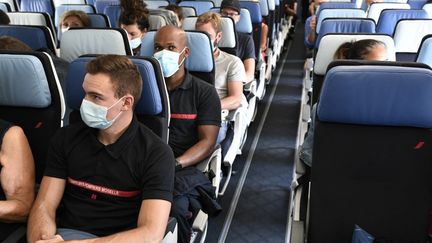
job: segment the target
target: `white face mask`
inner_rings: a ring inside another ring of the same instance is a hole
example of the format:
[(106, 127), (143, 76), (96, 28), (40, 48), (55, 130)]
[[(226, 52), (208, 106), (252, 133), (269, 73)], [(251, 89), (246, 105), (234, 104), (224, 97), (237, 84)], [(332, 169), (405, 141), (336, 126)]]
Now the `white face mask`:
[(63, 33), (69, 30), (69, 27), (64, 27), (66, 28), (61, 28), (61, 33)]
[(218, 43), (216, 43), (216, 40), (211, 40), (212, 51), (215, 52), (216, 51), (218, 47)]
[(98, 105), (85, 99), (83, 99), (80, 109), (80, 112), (82, 120), (90, 127), (104, 130), (105, 129), (109, 128), (115, 122), (122, 112), (121, 110), (118, 115), (112, 119), (113, 120), (108, 121), (106, 115), (107, 117), (108, 110), (112, 108), (114, 106), (120, 101), (121, 101), (123, 97), (116, 102), (108, 108), (103, 106)]
[(131, 39), (129, 42), (132, 49), (134, 49), (140, 46), (142, 42), (142, 40), (139, 36), (138, 38)]
[(154, 53), (154, 57), (158, 60), (162, 68), (163, 73), (166, 78), (170, 77), (176, 73), (179, 68), (183, 63), (185, 59), (184, 57), (180, 64), (178, 64), (178, 61), (180, 56), (184, 51), (186, 47), (180, 52), (180, 53), (172, 51), (166, 50), (165, 49), (158, 52)]

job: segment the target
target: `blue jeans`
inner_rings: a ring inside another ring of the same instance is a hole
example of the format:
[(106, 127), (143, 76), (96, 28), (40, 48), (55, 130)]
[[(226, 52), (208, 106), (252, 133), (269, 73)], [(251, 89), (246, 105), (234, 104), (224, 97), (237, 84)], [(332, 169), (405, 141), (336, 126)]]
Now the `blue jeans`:
[(217, 139), (217, 144), (219, 144), (225, 139), (229, 124), (227, 123), (229, 122), (222, 122), (220, 128)]
[(98, 236), (82, 231), (72, 229), (62, 228), (58, 228), (57, 230), (57, 234), (59, 234), (65, 241), (72, 240), (79, 240), (86, 239), (97, 238)]

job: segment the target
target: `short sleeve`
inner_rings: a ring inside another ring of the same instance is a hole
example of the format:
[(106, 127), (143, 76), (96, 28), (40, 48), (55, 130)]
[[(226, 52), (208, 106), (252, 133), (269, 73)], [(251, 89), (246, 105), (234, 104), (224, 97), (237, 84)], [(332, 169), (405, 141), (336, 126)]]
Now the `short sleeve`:
[(47, 153), (46, 166), (44, 174), (45, 176), (54, 177), (62, 179), (67, 179), (67, 171), (66, 158), (63, 143), (65, 139), (65, 130), (66, 129), (62, 128), (52, 137), (49, 148)]
[(198, 111), (198, 115), (197, 119), (198, 125), (213, 125), (220, 126), (221, 120), (221, 105), (219, 97), (214, 87), (206, 83), (201, 83), (201, 90), (199, 98)]
[(314, 43), (310, 43), (308, 40), (308, 36), (311, 31), (310, 26), (311, 18), (312, 18), (311, 16), (307, 18), (305, 22), (304, 43), (306, 47), (310, 49), (314, 48)]
[(149, 156), (147, 158), (148, 162), (148, 166), (143, 167), (142, 196), (142, 200), (151, 199), (159, 199), (168, 201), (172, 202), (174, 182), (175, 160), (173, 153), (169, 146), (165, 144), (160, 141), (156, 142), (153, 142), (149, 151), (151, 151)]
[(255, 59), (256, 59), (255, 52), (255, 48), (252, 36), (249, 35), (244, 33), (238, 33), (238, 38), (239, 42), (238, 45), (243, 49), (239, 52), (241, 53), (237, 53), (239, 58), (243, 61), (250, 58)]
[(244, 82), (246, 79), (245, 69), (243, 64), (241, 60), (237, 57), (235, 56), (231, 56), (233, 57), (231, 62), (227, 71), (227, 78), (228, 82), (235, 81), (239, 81)]

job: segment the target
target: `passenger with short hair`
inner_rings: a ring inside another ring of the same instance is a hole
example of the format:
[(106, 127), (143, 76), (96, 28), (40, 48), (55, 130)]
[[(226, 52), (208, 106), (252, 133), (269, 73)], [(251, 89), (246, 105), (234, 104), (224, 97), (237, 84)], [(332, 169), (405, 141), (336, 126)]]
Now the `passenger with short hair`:
[(6, 13), (2, 10), (0, 10), (0, 25), (9, 25), (10, 23), (10, 19)]
[(173, 4), (170, 4), (164, 8), (167, 10), (169, 10), (173, 12), (177, 15), (178, 21), (178, 27), (182, 28), (183, 20), (184, 20), (183, 11), (181, 7), (177, 5)]
[[(160, 62), (167, 87), (169, 95), (171, 115), (169, 137), (169, 144), (173, 151), (176, 158), (176, 178), (184, 171), (194, 171), (193, 166), (207, 158), (214, 150), (221, 120), (221, 107), (219, 99), (215, 89), (213, 86), (198, 78), (191, 75), (185, 68), (185, 60), (189, 54), (189, 50), (186, 33), (180, 28), (173, 26), (164, 26), (156, 33), (154, 41), (154, 57)], [(195, 217), (188, 204), (183, 202), (181, 197), (175, 196), (171, 211), (171, 215), (177, 218), (178, 224), (178, 242), (189, 242), (191, 237), (192, 224)], [(176, 180), (175, 190), (177, 191), (177, 182), (187, 180)], [(203, 172), (197, 171), (202, 176)], [(206, 182), (210, 183), (206, 177)]]
[[(380, 41), (372, 39), (359, 40), (359, 41), (343, 43), (336, 51), (334, 55), (334, 59), (348, 59), (363, 60), (380, 61), (384, 61), (388, 60), (386, 47), (384, 43)], [(309, 129), (301, 146), (299, 156), (302, 161), (308, 166), (312, 166), (312, 160), (313, 142), (315, 123), (316, 107), (315, 103), (312, 108), (312, 115), (311, 124)]]
[[(219, 14), (212, 12), (208, 12), (199, 16), (196, 22), (196, 30), (206, 32), (210, 37), (213, 44), (213, 53), (215, 61), (215, 86), (221, 101), (221, 106), (222, 110), (227, 110), (229, 111), (234, 110), (241, 106), (241, 104), (243, 97), (243, 83), (245, 80), (245, 69), (240, 59), (235, 56), (222, 51), (217, 47), (222, 37), (221, 20)], [(218, 143), (224, 140), (228, 128), (228, 124), (226, 121), (221, 123), (221, 128), (218, 137)]]
[(142, 40), (146, 32), (148, 32), (150, 26), (148, 17), (149, 13), (146, 6), (142, 0), (121, 0), (121, 8), (122, 10), (120, 15), (119, 20), (120, 27), (126, 31), (128, 36), (129, 42), (133, 52), (133, 55), (139, 55)]
[(29, 213), (34, 200), (35, 190), (35, 167), (31, 150), (26, 137), (22, 129), (4, 120), (0, 119), (0, 241), (2, 241), (10, 234), (21, 225), (20, 223), (25, 222)]
[(61, 32), (65, 32), (71, 28), (90, 27), (90, 20), (89, 16), (85, 12), (78, 10), (69, 10), (62, 15), (60, 19), (60, 26)]
[(87, 64), (83, 87), (85, 94), (80, 110), (82, 121), (60, 129), (52, 139), (47, 158), (46, 168), (36, 200), (29, 217), (27, 235), (29, 243), (59, 242), (66, 240), (75, 240), (92, 238), (92, 242), (161, 242), (164, 236), (168, 220), (173, 191), (175, 161), (170, 148), (149, 129), (138, 121), (133, 110), (140, 98), (142, 87), (142, 80), (137, 68), (126, 56), (106, 55), (98, 57)]
[[(240, 58), (243, 63), (246, 74), (245, 79), (242, 80), (243, 82), (248, 83), (254, 79), (255, 69), (255, 61), (256, 59), (254, 42), (251, 36), (245, 33), (236, 32), (238, 42), (237, 47), (236, 55)], [(229, 17), (233, 19), (236, 24), (240, 19), (240, 4), (238, 0), (222, 0), (220, 8), (220, 12), (221, 16)]]

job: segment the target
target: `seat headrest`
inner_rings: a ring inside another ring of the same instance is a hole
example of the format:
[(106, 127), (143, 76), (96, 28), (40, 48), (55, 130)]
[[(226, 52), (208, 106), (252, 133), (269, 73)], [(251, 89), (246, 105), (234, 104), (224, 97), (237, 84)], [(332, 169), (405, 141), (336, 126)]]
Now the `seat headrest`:
[(348, 18), (328, 18), (323, 20), (318, 37), (316, 41), (316, 47), (318, 47), (321, 39), (325, 34), (330, 33), (375, 33), (375, 23), (372, 19), (354, 18), (356, 19)]
[(428, 15), (429, 18), (432, 18), (432, 3), (426, 3), (423, 7), (422, 9), (426, 11)]
[(422, 10), (399, 9), (389, 9), (382, 11), (382, 12), (379, 19), (377, 24), (376, 31), (378, 33), (389, 34), (387, 35), (393, 36), (393, 35), (397, 22), (402, 19), (424, 19), (428, 18), (428, 15), (426, 11)]
[(47, 21), (51, 21), (46, 17), (50, 18), (48, 14), (47, 13), (27, 12), (11, 12), (7, 13), (7, 14), (10, 19), (12, 25), (38, 25), (45, 26), (49, 27)]
[(82, 55), (91, 54), (108, 54), (127, 55), (131, 55), (132, 53), (125, 30), (121, 29), (78, 28), (76, 29), (70, 29), (62, 34), (61, 41), (60, 54), (63, 59), (70, 62)]
[(347, 42), (351, 42), (366, 39), (373, 39), (381, 41), (385, 43), (387, 52), (387, 56), (389, 61), (396, 61), (394, 42), (392, 38), (388, 35), (372, 34), (328, 34), (323, 36), (320, 42), (316, 56), (314, 67), (314, 74), (319, 75), (325, 75), (328, 66), (330, 62), (334, 61), (334, 55), (336, 51), (343, 43)]
[(260, 5), (258, 2), (250, 1), (240, 1), (240, 4), (241, 8), (247, 8), (250, 14), (252, 23), (255, 24), (261, 24), (262, 22), (262, 17), (261, 12)]
[(263, 1), (258, 1), (260, 6), (260, 8), (261, 16), (266, 17), (269, 15), (269, 9), (267, 0), (261, 0)]
[(108, 5), (104, 7), (104, 11), (98, 13), (102, 13), (104, 14), (109, 18), (111, 26), (114, 28), (118, 28), (119, 24), (119, 18), (121, 13), (121, 9), (119, 5)]
[(330, 69), (326, 75), (318, 104), (317, 114), (320, 121), (353, 124), (388, 126), (402, 126), (432, 128), (432, 100), (430, 96), (432, 92), (432, 70), (427, 68), (398, 66), (378, 65), (373, 65), (345, 66), (341, 64)]
[(372, 3), (369, 8), (367, 16), (368, 18), (372, 18), (375, 22), (377, 24), (380, 17), (382, 11), (386, 9), (410, 9), (410, 5), (405, 3), (394, 3), (396, 2), (391, 3), (379, 2), (375, 2), (377, 3)]
[[(188, 58), (185, 61), (185, 66), (187, 70), (194, 72), (211, 72), (214, 68), (214, 60), (212, 51), (210, 37), (206, 34), (201, 32), (193, 31), (186, 31), (188, 44), (190, 50)], [(142, 41), (140, 53), (141, 56), (153, 56), (155, 31), (147, 32)]]
[(252, 28), (252, 22), (250, 14), (248, 9), (242, 8), (241, 11), (240, 15), (240, 19), (235, 25), (237, 31), (243, 33), (248, 33), (248, 34), (252, 33), (253, 29)]
[(48, 78), (46, 75), (44, 67), (40, 59), (34, 55), (30, 54), (0, 54), (0, 71), (1, 75), (0, 90), (0, 106), (11, 106), (24, 107), (43, 108), (48, 107), (51, 103), (51, 95), (48, 83)]
[(421, 43), (421, 41), (426, 34), (432, 34), (432, 19), (427, 19), (422, 20), (414, 19), (403, 19), (398, 21), (395, 31), (393, 39), (394, 39), (396, 52), (413, 53), (417, 53)]
[(182, 8), (183, 16), (184, 18), (197, 16), (196, 11), (194, 7), (182, 6), (184, 7), (180, 7)]
[(116, 5), (120, 5), (120, 1), (118, 0), (95, 0), (94, 4), (97, 13), (104, 13), (105, 9), (107, 6)]
[(110, 24), (108, 19), (106, 15), (104, 14), (96, 14), (92, 13), (94, 14), (88, 14), (88, 15), (90, 19), (90, 27), (97, 28), (110, 28)]
[[(135, 111), (137, 114), (146, 115), (156, 115), (162, 112), (162, 104), (159, 90), (153, 66), (149, 61), (137, 58), (130, 58), (137, 67), (141, 75), (143, 82), (143, 87), (140, 100), (138, 102)], [(66, 80), (67, 88), (67, 105), (74, 110), (79, 110), (83, 99), (85, 95), (82, 86), (86, 72), (86, 64), (96, 57), (81, 57), (71, 62)]]
[(161, 7), (164, 7), (169, 5), (169, 1), (163, 0), (151, 0), (147, 1), (144, 1), (147, 6), (148, 9), (157, 9)]
[(325, 9), (321, 11), (320, 10), (320, 14), (317, 19), (316, 32), (319, 33), (322, 21), (327, 18), (365, 18), (366, 14), (364, 10), (360, 9)]
[(352, 9), (357, 8), (357, 6), (355, 2), (322, 2), (319, 6), (317, 10), (316, 15), (319, 16), (320, 11), (324, 10), (325, 9)]
[(13, 25), (2, 25), (0, 28), (0, 36), (11, 36), (16, 38), (20, 40), (29, 46), (34, 50), (42, 49), (43, 48), (47, 48), (54, 52), (55, 52), (55, 46), (53, 38), (47, 26), (35, 26)]
[(423, 38), (422, 43), (418, 52), (418, 55), (416, 61), (417, 62), (426, 64), (432, 67), (432, 35), (428, 35)]
[[(236, 48), (236, 31), (235, 27), (234, 22), (231, 18), (227, 17), (221, 17), (222, 38), (221, 39), (219, 43), (219, 47), (224, 48)], [(198, 17), (189, 17), (184, 19), (182, 27), (185, 30), (195, 30), (195, 25)]]
[(10, 12), (11, 10), (11, 9), (8, 3), (6, 3), (0, 2), (0, 10), (2, 10), (4, 12)]
[(77, 4), (75, 5), (82, 4), (86, 4), (86, 0), (53, 0), (54, 6), (56, 8), (61, 5), (70, 4)]
[[(50, 0), (27, 0), (25, 1), (21, 1), (20, 6), (20, 11), (39, 12), (47, 12), (50, 16), (54, 17), (54, 6), (52, 1)], [(11, 9), (14, 11), (18, 11), (17, 9), (15, 10)], [(12, 8), (14, 7), (12, 6), (11, 6)]]
[(63, 4), (56, 7), (55, 12), (54, 22), (56, 27), (58, 28), (60, 25), (60, 19), (63, 14), (68, 11), (73, 10), (77, 10), (82, 11), (86, 13), (95, 13), (95, 9), (93, 5), (83, 4)]
[(177, 5), (183, 7), (183, 6), (194, 7), (196, 11), (197, 16), (198, 16), (206, 12), (210, 11), (210, 9), (214, 7), (214, 3), (211, 1), (182, 1)]

